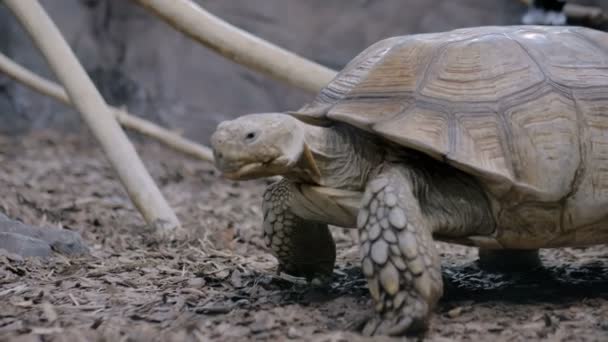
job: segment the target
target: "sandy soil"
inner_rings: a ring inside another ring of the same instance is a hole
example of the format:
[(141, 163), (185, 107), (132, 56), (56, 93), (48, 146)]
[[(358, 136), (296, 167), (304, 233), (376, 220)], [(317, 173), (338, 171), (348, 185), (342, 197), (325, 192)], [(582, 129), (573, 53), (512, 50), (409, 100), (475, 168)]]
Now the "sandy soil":
[[(260, 200), (264, 182), (235, 183), (220, 179), (210, 164), (191, 160), (153, 144), (138, 147), (143, 159), (187, 228), (194, 234), (192, 240), (177, 244), (160, 244), (154, 241), (97, 147), (88, 135), (68, 137), (42, 133), (16, 139), (0, 137), (0, 210), (12, 217), (31, 224), (59, 226), (80, 232), (92, 248), (92, 256), (78, 259), (27, 260), (0, 252), (0, 340), (76, 341), (81, 340), (136, 341), (173, 340), (276, 340), (357, 341), (366, 339), (357, 334), (357, 329), (371, 310), (370, 299), (358, 263), (356, 241), (350, 231), (334, 229), (340, 257), (332, 282), (328, 287), (312, 288), (299, 280), (275, 274), (276, 261), (267, 251), (261, 238)], [(475, 340), (480, 341), (608, 341), (608, 252), (605, 246), (582, 249), (548, 250), (541, 252), (546, 268), (523, 273), (507, 274), (482, 272), (475, 266), (476, 250), (440, 243), (443, 258), (446, 293), (435, 313), (430, 330), (425, 337), (429, 341)]]

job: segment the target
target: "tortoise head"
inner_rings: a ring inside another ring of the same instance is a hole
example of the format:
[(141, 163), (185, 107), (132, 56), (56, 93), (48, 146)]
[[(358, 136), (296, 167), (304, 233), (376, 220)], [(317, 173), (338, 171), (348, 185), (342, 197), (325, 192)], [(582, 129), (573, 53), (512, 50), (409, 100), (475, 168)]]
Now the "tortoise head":
[(216, 167), (229, 179), (242, 180), (288, 174), (304, 157), (314, 164), (305, 140), (305, 124), (290, 115), (278, 113), (266, 113), (264, 114), (249, 114), (230, 121), (220, 123), (211, 138), (211, 142), (214, 153)]

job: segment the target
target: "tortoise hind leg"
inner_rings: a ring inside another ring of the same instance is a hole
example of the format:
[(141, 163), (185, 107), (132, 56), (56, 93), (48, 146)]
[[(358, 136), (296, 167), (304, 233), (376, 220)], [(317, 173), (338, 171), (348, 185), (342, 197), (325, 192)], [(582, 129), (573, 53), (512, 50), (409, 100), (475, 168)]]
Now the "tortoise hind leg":
[(490, 271), (502, 271), (506, 272), (513, 271), (525, 271), (534, 269), (542, 266), (538, 249), (527, 250), (509, 249), (496, 249), (498, 250), (480, 248), (478, 264), (480, 268)]
[(284, 179), (270, 185), (266, 190), (263, 203), (264, 221), (264, 236), (265, 242), (279, 262), (279, 271), (295, 276), (304, 277), (309, 281), (316, 281), (323, 282), (331, 276), (336, 258), (335, 245), (327, 224), (306, 220), (296, 215), (291, 208), (294, 204), (295, 198), (291, 183)]

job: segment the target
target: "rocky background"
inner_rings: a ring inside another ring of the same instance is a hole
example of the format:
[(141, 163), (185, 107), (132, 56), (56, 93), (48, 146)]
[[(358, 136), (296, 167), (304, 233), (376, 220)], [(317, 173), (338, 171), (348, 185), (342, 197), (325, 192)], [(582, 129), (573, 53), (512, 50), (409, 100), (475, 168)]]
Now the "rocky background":
[[(245, 69), (228, 61), (190, 40), (128, 0), (44, 0), (43, 4), (57, 24), (108, 102), (114, 105), (125, 105), (132, 112), (184, 133), (188, 137), (205, 143), (219, 121), (249, 112), (296, 109), (313, 96)], [(468, 26), (517, 24), (526, 8), (517, 0), (382, 0), (257, 0), (253, 1), (231, 0), (197, 0), (202, 6), (231, 23), (313, 60), (336, 69), (340, 68), (365, 47), (385, 37), (412, 33), (433, 32)], [(31, 91), (0, 74), (0, 133), (18, 134), (41, 128), (57, 128), (69, 131), (84, 129), (74, 111)], [(0, 0), (0, 51), (39, 74), (52, 78), (50, 71), (24, 31)], [(588, 5), (602, 1), (577, 1)]]

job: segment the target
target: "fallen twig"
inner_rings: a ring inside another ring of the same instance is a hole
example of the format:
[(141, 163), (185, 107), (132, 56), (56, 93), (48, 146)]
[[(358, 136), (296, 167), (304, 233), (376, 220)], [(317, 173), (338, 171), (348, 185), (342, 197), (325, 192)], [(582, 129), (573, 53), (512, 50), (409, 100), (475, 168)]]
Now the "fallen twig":
[(0, 292), (0, 298), (9, 294), (13, 295), (17, 295), (21, 293), (26, 291), (28, 288), (29, 287), (25, 284), (23, 284), (1, 291)]

